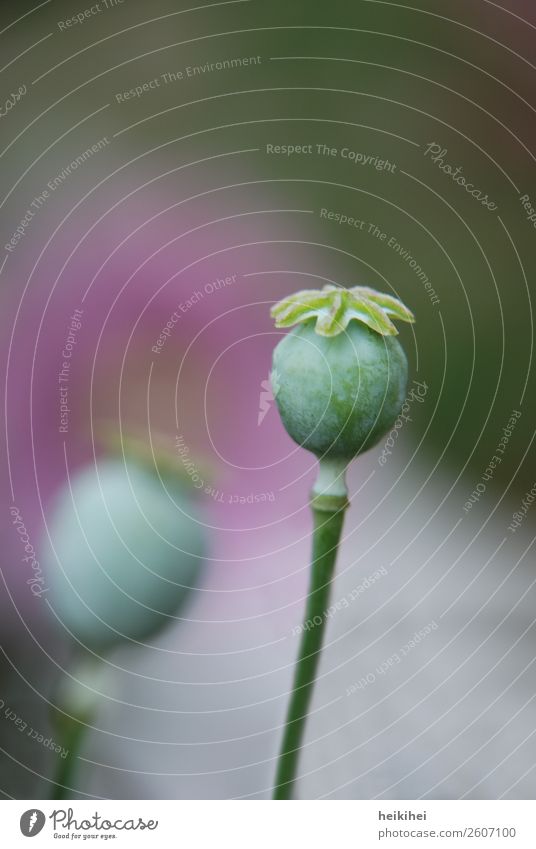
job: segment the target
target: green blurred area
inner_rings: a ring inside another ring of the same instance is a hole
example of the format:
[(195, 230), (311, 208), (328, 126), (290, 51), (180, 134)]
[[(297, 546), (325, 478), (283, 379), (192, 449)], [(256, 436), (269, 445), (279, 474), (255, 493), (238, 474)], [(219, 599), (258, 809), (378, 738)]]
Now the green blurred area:
[[(396, 3), (234, 3), (178, 14), (167, 5), (127, 2), (60, 33), (57, 22), (79, 11), (71, 2), (45, 5), (12, 30), (10, 56), (48, 29), (54, 34), (7, 70), (5, 79), (14, 85), (21, 81), (18, 69), (24, 66), (25, 77), (45, 74), (19, 108), (17, 122), (35, 114), (38, 99), (45, 113), (38, 124), (40, 150), (92, 111), (109, 104), (97, 118), (70, 133), (71, 146), (133, 126), (112, 140), (119, 160), (142, 155), (140, 167), (158, 170), (225, 151), (259, 148), (240, 161), (244, 179), (258, 181), (258, 197), (312, 211), (305, 224), (311, 264), (321, 275), (342, 284), (368, 283), (379, 288), (392, 288), (416, 312), (416, 331), (402, 330), (415, 370), (430, 385), (424, 446), (435, 459), (441, 454), (459, 470), (467, 461), (478, 471), (486, 463), (513, 409), (523, 408), (509, 462), (498, 470), (497, 481), (504, 486), (514, 472), (520, 491), (533, 481), (529, 463), (516, 470), (532, 434), (534, 380), (528, 375), (532, 346), (531, 288), (535, 270), (534, 229), (527, 221), (518, 197), (534, 187), (534, 156), (529, 152), (535, 114), (524, 99), (531, 94), (520, 57), (526, 47), (526, 26), (496, 9), (475, 4), (434, 2), (420, 12)], [(490, 212), (442, 172), (424, 152), (432, 142), (447, 150), (445, 159), (498, 204), (498, 212)], [(259, 57), (258, 63), (164, 83), (162, 75), (235, 57)], [(27, 131), (5, 156), (4, 182), (34, 154), (36, 135)], [(266, 145), (324, 145), (337, 150), (337, 155), (268, 155)], [(345, 148), (395, 164), (393, 172), (353, 163), (339, 154)], [(441, 303), (431, 303), (429, 292), (401, 254), (388, 247), (389, 238), (410, 254), (429, 280)], [(363, 230), (320, 218), (322, 208), (364, 221)], [(156, 79), (160, 84), (138, 96), (118, 102), (120, 94)], [(387, 235), (384, 241), (369, 232), (372, 223)], [(53, 168), (53, 149), (38, 168)], [(13, 19), (14, 8), (3, 7), (4, 21)], [(224, 186), (225, 165), (217, 173)]]

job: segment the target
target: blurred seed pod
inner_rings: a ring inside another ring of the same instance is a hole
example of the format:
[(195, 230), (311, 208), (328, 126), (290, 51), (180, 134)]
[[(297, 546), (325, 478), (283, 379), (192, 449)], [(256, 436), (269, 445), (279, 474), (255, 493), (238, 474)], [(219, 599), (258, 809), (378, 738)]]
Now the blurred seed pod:
[(205, 532), (190, 488), (169, 469), (162, 470), (133, 458), (118, 458), (102, 459), (76, 472), (64, 486), (50, 515), (43, 560), (48, 586), (47, 598), (60, 624), (78, 641), (92, 650), (104, 650), (121, 641), (145, 641), (173, 621), (192, 588), (198, 585), (206, 548)]

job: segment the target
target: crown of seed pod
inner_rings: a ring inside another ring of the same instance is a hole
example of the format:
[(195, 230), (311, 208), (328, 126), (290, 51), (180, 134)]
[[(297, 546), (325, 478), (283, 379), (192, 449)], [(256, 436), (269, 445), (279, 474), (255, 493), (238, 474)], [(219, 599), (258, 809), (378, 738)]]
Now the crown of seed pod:
[(342, 288), (327, 284), (320, 290), (303, 290), (283, 299), (271, 309), (278, 328), (297, 325), (275, 348), (273, 358), (272, 387), (281, 418), (288, 433), (296, 442), (320, 457), (337, 458), (348, 461), (373, 445), (391, 428), (402, 407), (406, 391), (408, 369), (406, 356), (396, 337), (398, 332), (392, 319), (414, 322), (414, 316), (398, 299), (366, 287)]

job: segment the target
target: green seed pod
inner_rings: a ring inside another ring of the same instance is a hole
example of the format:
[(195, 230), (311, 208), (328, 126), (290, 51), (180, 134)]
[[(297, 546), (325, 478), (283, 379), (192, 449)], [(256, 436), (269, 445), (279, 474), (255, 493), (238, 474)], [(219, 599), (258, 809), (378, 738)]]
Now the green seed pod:
[(145, 641), (171, 621), (188, 594), (189, 588), (197, 584), (203, 561), (205, 542), (203, 526), (195, 519), (195, 505), (180, 480), (166, 473), (162, 482), (154, 470), (139, 462), (112, 458), (98, 461), (96, 465), (78, 471), (60, 493), (48, 525), (50, 540), (45, 542), (43, 559), (49, 590), (47, 597), (60, 622), (84, 645), (96, 650), (106, 649), (122, 640)]
[(390, 429), (400, 412), (406, 392), (408, 369), (406, 356), (395, 335), (397, 331), (389, 316), (408, 321), (414, 321), (412, 314), (396, 299), (364, 287), (347, 290), (328, 285), (322, 289), (299, 292), (276, 305), (272, 311), (278, 327), (300, 323), (274, 348), (272, 382), (277, 405), (286, 430), (295, 441), (321, 458), (348, 462), (354, 457), (371, 447)]
[(297, 775), (297, 764), (321, 651), (326, 617), (345, 511), (349, 505), (345, 476), (348, 464), (356, 456), (374, 444), (394, 423), (401, 410), (406, 392), (408, 365), (403, 349), (394, 337), (398, 333), (389, 316), (411, 322), (415, 320), (410, 311), (397, 299), (364, 287), (348, 289), (326, 286), (321, 290), (301, 291), (276, 304), (272, 311), (278, 327), (298, 326), (276, 346), (273, 359), (272, 386), (282, 421), (289, 435), (298, 443), (319, 457), (318, 475), (311, 493), (313, 525), (311, 575), (305, 620), (316, 624), (310, 629), (304, 626), (275, 780), (273, 799), (291, 799)]

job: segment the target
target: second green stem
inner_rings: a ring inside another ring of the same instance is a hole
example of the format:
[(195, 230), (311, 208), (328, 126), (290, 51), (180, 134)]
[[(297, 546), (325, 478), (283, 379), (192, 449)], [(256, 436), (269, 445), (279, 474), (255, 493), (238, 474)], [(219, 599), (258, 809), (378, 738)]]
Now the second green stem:
[(64, 729), (62, 745), (67, 749), (67, 754), (65, 759), (60, 759), (57, 772), (53, 784), (51, 798), (55, 800), (61, 800), (70, 798), (75, 791), (70, 787), (73, 782), (73, 775), (77, 765), (77, 756), (82, 744), (84, 734), (86, 729), (83, 724), (73, 719), (63, 723)]

